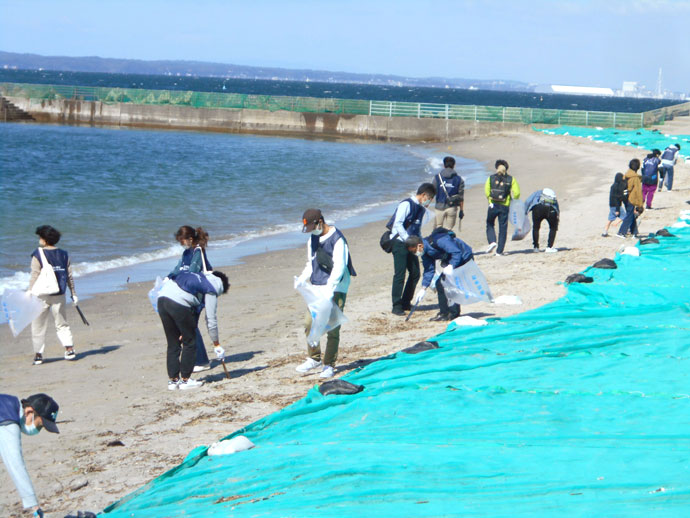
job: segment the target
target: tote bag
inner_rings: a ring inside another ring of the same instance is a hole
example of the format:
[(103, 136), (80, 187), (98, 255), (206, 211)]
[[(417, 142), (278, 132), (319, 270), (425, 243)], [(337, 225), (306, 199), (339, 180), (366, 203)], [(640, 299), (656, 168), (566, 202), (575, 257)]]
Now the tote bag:
[(42, 248), (40, 246), (38, 249), (41, 259), (42, 267), (40, 273), (31, 290), (32, 294), (39, 296), (58, 294), (60, 290), (57, 279), (52, 266), (48, 261)]

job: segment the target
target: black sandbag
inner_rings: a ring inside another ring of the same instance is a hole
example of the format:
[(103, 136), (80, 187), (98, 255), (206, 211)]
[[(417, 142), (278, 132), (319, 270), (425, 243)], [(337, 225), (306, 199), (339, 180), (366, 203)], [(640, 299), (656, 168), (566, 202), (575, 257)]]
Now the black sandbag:
[(87, 511), (74, 511), (64, 517), (67, 518), (97, 518), (97, 515), (95, 513)]
[(572, 274), (567, 277), (565, 281), (566, 284), (577, 283), (592, 283), (594, 278), (578, 273), (574, 274)]
[(401, 351), (408, 354), (415, 354), (429, 350), (439, 348), (438, 342), (433, 341), (424, 341), (416, 344)]
[(592, 265), (592, 267), (600, 269), (617, 269), (617, 265), (614, 260), (607, 258), (605, 258), (598, 261)]
[(659, 240), (654, 237), (648, 237), (650, 238), (641, 239), (639, 243), (641, 244), (639, 245), (654, 244), (658, 244), (659, 242)]
[(364, 385), (357, 385), (341, 379), (328, 381), (320, 385), (319, 390), (320, 393), (325, 396), (330, 395), (350, 395), (358, 393), (364, 389)]
[(656, 232), (655, 236), (670, 237), (676, 237), (675, 235), (671, 233), (665, 228), (662, 229)]

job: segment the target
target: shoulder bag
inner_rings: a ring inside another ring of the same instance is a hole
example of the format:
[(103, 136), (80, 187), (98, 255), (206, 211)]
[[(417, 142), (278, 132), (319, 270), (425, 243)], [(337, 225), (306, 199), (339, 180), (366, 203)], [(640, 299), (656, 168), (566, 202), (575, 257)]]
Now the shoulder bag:
[(42, 247), (39, 247), (38, 249), (42, 265), (41, 271), (32, 288), (31, 293), (37, 296), (51, 295), (58, 294), (60, 290), (56, 276), (52, 266), (48, 261)]

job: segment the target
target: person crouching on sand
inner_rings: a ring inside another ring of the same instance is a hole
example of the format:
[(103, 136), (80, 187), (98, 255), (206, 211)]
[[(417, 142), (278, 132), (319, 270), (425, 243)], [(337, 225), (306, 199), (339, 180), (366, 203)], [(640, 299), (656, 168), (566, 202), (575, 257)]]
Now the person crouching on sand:
[(168, 390), (186, 390), (200, 387), (204, 382), (191, 379), (196, 353), (196, 336), (198, 316), (205, 303), (210, 307), (216, 305), (205, 301), (219, 296), (227, 291), (229, 284), (227, 276), (220, 272), (215, 271), (207, 274), (184, 272), (177, 275), (174, 279), (166, 281), (160, 289), (157, 305), (167, 341), (167, 368), (169, 379)]

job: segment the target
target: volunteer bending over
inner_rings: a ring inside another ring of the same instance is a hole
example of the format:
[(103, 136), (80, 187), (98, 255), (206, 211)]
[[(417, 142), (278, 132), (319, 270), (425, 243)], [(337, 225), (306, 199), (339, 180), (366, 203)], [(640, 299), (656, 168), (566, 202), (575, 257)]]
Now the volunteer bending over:
[[(442, 269), (442, 275), (452, 275), (453, 269), (462, 266), (473, 259), (473, 251), (465, 242), (455, 236), (453, 232), (439, 226), (428, 237), (423, 239), (416, 236), (409, 237), (406, 241), (406, 245), (411, 253), (423, 253), (422, 262), (424, 271), (422, 279), (422, 288), (415, 297), (414, 304), (420, 304), (433, 280), (436, 268), (436, 262), (439, 261)], [(446, 321), (456, 319), (460, 314), (460, 306), (456, 304), (449, 305), (441, 280), (440, 275), (435, 284), (438, 297), (439, 313), (429, 320), (434, 321)]]

